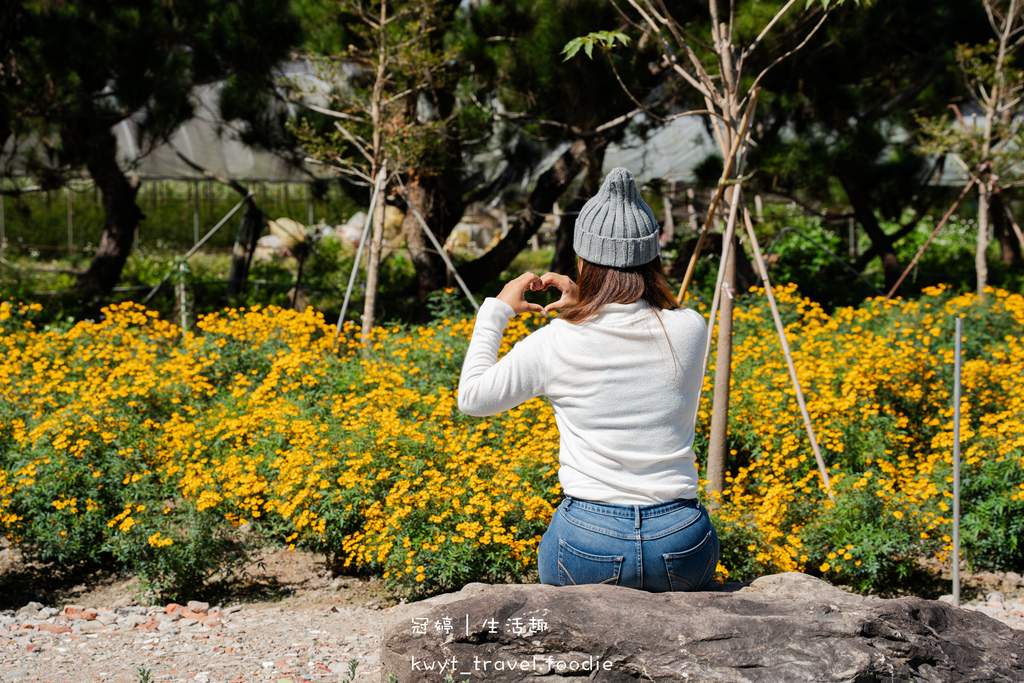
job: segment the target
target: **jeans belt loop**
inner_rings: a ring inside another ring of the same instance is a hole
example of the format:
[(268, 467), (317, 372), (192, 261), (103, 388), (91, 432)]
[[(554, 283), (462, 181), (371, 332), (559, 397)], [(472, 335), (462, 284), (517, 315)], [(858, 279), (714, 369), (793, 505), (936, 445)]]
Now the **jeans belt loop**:
[(635, 529), (639, 529), (641, 526), (640, 509), (640, 505), (634, 505), (635, 519)]

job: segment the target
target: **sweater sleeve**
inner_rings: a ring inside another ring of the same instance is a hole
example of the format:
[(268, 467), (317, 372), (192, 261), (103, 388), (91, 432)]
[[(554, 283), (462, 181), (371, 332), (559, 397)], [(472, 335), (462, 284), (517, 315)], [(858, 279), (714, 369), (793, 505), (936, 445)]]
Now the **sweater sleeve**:
[(502, 341), (504, 330), (514, 313), (511, 306), (495, 298), (487, 298), (480, 307), (461, 373), (458, 389), (458, 406), (462, 412), (475, 416), (486, 416), (501, 413), (543, 393), (543, 359), (539, 349), (540, 335), (534, 334), (519, 342), (498, 362), (497, 357)]

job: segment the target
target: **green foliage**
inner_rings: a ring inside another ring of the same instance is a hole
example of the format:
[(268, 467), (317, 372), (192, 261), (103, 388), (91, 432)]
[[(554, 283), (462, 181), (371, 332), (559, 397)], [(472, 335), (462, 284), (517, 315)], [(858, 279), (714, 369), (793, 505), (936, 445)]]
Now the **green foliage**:
[(961, 540), (967, 558), (972, 568), (997, 571), (1006, 567), (1024, 567), (1024, 499), (1011, 493), (1024, 483), (1024, 469), (1013, 458), (999, 457), (985, 459), (977, 468), (967, 468), (962, 477), (961, 509), (963, 518)]
[[(422, 174), (440, 173), (449, 165), (449, 124), (443, 111), (429, 117), (418, 112), (420, 94), (437, 102), (438, 94), (454, 88), (455, 76), (449, 68), (456, 52), (444, 45), (444, 35), (452, 18), (451, 8), (436, 0), (408, 0), (386, 3), (369, 3), (345, 0), (334, 6), (335, 20), (316, 29), (317, 40), (326, 47), (343, 35), (346, 48), (341, 52), (313, 56), (320, 77), (331, 84), (330, 108), (343, 114), (343, 119), (305, 114), (291, 129), (309, 154), (342, 174), (372, 182), (371, 176), (386, 162), (391, 172), (411, 168)], [(318, 3), (302, 3), (308, 17), (318, 16)], [(297, 90), (294, 94), (299, 99), (305, 94)]]
[(585, 36), (575, 38), (567, 43), (560, 54), (565, 55), (563, 61), (567, 61), (576, 55), (582, 47), (588, 58), (591, 58), (595, 44), (605, 50), (613, 49), (617, 43), (624, 47), (628, 46), (631, 41), (630, 37), (619, 31), (599, 31), (590, 33)]
[(473, 314), (472, 306), (461, 290), (454, 288), (447, 288), (430, 293), (426, 305), (432, 321), (437, 324), (443, 320), (456, 320), (469, 317)]
[[(834, 578), (861, 592), (871, 590), (890, 591), (899, 586), (904, 586), (917, 569), (919, 559), (933, 555), (941, 545), (935, 537), (922, 538), (921, 534), (926, 527), (919, 518), (905, 515), (899, 520), (886, 513), (884, 501), (872, 491), (839, 485), (836, 495), (837, 504), (822, 514), (811, 517), (811, 521), (803, 530), (801, 537), (804, 552), (809, 556), (808, 566), (812, 574), (827, 571), (826, 563), (833, 565), (842, 561), (842, 572)], [(856, 553), (856, 561), (844, 561), (842, 556), (854, 549)]]
[[(137, 523), (124, 533), (113, 535), (109, 543), (110, 550), (120, 563), (142, 577), (147, 586), (165, 599), (180, 602), (186, 601), (209, 590), (212, 580), (229, 581), (251, 562), (250, 550), (258, 544), (230, 525), (224, 523), (224, 513), (215, 508), (197, 509), (195, 502), (182, 500), (172, 504), (165, 503), (160, 513), (141, 515)], [(172, 541), (164, 547), (161, 542)]]

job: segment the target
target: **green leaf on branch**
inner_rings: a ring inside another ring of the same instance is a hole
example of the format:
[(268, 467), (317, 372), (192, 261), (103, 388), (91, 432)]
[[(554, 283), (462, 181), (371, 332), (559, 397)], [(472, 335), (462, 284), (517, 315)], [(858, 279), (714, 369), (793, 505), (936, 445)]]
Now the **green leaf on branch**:
[(614, 48), (617, 42), (626, 47), (630, 41), (630, 37), (618, 31), (600, 31), (591, 33), (585, 36), (575, 38), (567, 43), (560, 54), (566, 55), (563, 61), (567, 61), (576, 55), (582, 47), (587, 56), (592, 59), (592, 55), (595, 44), (606, 50)]
[[(831, 6), (838, 6), (844, 4), (844, 0), (821, 0), (822, 8), (827, 11)], [(814, 4), (815, 0), (807, 0), (805, 6), (805, 10), (810, 8)], [(860, 0), (852, 0), (856, 5), (860, 6)]]

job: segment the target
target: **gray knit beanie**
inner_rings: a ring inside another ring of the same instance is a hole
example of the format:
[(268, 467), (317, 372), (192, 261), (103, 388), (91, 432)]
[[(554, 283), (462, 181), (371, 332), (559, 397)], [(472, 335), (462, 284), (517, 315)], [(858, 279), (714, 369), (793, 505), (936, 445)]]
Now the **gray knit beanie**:
[(607, 176), (599, 192), (586, 203), (580, 212), (575, 225), (573, 249), (579, 257), (591, 263), (620, 268), (638, 266), (653, 260), (659, 253), (659, 226), (651, 209), (642, 199), (631, 172), (624, 168), (615, 168)]

